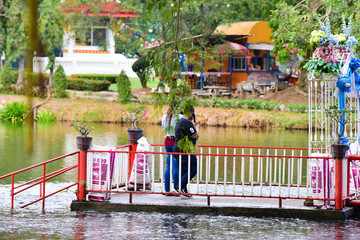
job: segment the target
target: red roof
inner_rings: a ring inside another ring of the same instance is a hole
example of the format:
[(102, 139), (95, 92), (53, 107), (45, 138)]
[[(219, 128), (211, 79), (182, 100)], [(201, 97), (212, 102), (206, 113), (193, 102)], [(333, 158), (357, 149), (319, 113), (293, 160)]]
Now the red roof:
[[(100, 16), (105, 16), (123, 18), (135, 18), (139, 17), (139, 13), (134, 11), (123, 9), (121, 4), (116, 2), (98, 3), (95, 5), (99, 6), (99, 8), (95, 7), (94, 3), (82, 4), (73, 4), (74, 0), (71, 0), (73, 1), (63, 3), (61, 9), (65, 11), (67, 15), (72, 13), (70, 12), (79, 12), (87, 14), (89, 16), (95, 15)], [(95, 12), (91, 9), (96, 9)]]

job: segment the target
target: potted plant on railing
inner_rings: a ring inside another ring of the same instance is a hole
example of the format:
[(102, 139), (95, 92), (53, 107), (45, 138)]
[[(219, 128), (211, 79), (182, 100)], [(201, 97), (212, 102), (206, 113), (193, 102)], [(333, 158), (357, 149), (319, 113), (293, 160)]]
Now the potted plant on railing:
[(329, 118), (335, 122), (335, 131), (337, 135), (336, 143), (331, 145), (331, 149), (332, 155), (335, 159), (340, 159), (345, 157), (346, 152), (349, 148), (349, 141), (346, 137), (342, 137), (345, 131), (345, 127), (346, 125), (350, 120), (351, 112), (354, 110), (348, 108), (340, 109), (335, 105), (330, 105), (325, 111), (326, 116), (331, 117)]
[(92, 140), (92, 137), (88, 137), (88, 135), (91, 131), (93, 128), (94, 127), (90, 127), (88, 122), (81, 119), (82, 120), (76, 121), (71, 121), (71, 124), (70, 122), (69, 127), (73, 127), (82, 135), (76, 137), (77, 141), (77, 148), (83, 150), (87, 150), (90, 148)]
[(144, 129), (136, 127), (138, 123), (144, 122), (144, 121), (148, 114), (145, 110), (144, 111), (145, 107), (144, 105), (137, 105), (131, 104), (127, 106), (127, 110), (125, 110), (125, 115), (123, 118), (124, 121), (130, 121), (131, 124), (131, 128), (127, 128), (128, 133), (129, 143), (133, 144), (137, 144), (137, 140), (141, 138), (143, 135), (143, 131)]

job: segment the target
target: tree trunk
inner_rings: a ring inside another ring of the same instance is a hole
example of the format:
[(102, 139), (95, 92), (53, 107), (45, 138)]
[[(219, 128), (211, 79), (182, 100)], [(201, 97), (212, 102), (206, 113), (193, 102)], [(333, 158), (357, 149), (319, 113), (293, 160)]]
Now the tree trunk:
[(21, 89), (20, 90), (24, 88), (24, 76), (23, 78), (25, 63), (25, 58), (23, 55), (19, 57), (19, 68), (18, 79), (16, 85), (17, 89)]
[(302, 70), (300, 70), (300, 74), (299, 78), (298, 83), (299, 88), (304, 91), (307, 92), (307, 78), (306, 80), (307, 74), (307, 70), (303, 68), (303, 67), (307, 61), (312, 56), (312, 52), (308, 49), (306, 53), (306, 60), (302, 62), (300, 66), (298, 67)]
[(49, 83), (48, 90), (50, 93), (52, 91), (54, 87), (53, 82), (53, 70), (51, 67), (49, 74), (49, 81), (48, 85)]
[(307, 83), (306, 85), (307, 81), (306, 83), (307, 70), (306, 69), (302, 69), (301, 71), (300, 69), (300, 74), (299, 78), (298, 83), (299, 88), (304, 91), (307, 91), (307, 87), (306, 89)]
[(147, 86), (147, 78), (144, 71), (143, 73), (142, 71), (142, 78), (140, 79), (142, 86), (142, 88), (146, 88)]

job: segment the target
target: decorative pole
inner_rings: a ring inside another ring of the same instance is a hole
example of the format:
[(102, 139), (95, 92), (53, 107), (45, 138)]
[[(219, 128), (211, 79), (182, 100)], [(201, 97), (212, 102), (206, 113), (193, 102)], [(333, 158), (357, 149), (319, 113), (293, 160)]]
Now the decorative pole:
[(87, 165), (87, 149), (85, 149), (81, 148), (79, 152), (78, 165), (78, 189), (77, 200), (84, 201), (86, 200), (86, 191)]
[[(343, 193), (343, 169), (343, 164), (345, 161), (343, 160), (348, 160), (345, 158), (336, 158), (335, 161), (335, 209), (338, 210), (342, 210), (344, 206)], [(345, 176), (346, 178), (344, 179), (347, 179), (347, 177)]]
[(135, 141), (136, 143), (131, 143), (129, 149), (130, 153), (129, 154), (129, 165), (128, 176), (129, 178), (132, 170), (133, 163), (135, 158), (135, 153), (137, 149), (137, 144), (138, 146), (137, 141)]

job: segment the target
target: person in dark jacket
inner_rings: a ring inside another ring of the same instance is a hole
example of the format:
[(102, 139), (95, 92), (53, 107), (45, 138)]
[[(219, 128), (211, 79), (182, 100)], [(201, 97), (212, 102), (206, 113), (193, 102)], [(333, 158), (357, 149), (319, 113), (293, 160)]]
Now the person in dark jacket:
[[(183, 114), (186, 116), (181, 118), (176, 126), (175, 131), (175, 142), (173, 151), (180, 153), (189, 153), (186, 149), (182, 149), (182, 143), (186, 142), (194, 147), (199, 137), (199, 122), (196, 121), (195, 112), (194, 108), (192, 106), (189, 114)], [(180, 155), (174, 154), (175, 162), (174, 164), (178, 165), (181, 170), (181, 178), (179, 186), (175, 186), (175, 190), (181, 193), (188, 193), (187, 187), (189, 175), (190, 173), (190, 180), (196, 175), (197, 171), (197, 159), (195, 155)], [(179, 178), (180, 170), (174, 174), (174, 179)], [(188, 194), (185, 194), (184, 197), (192, 197)], [(195, 125), (191, 122), (194, 121)], [(189, 162), (189, 156), (190, 158), (190, 165)]]

